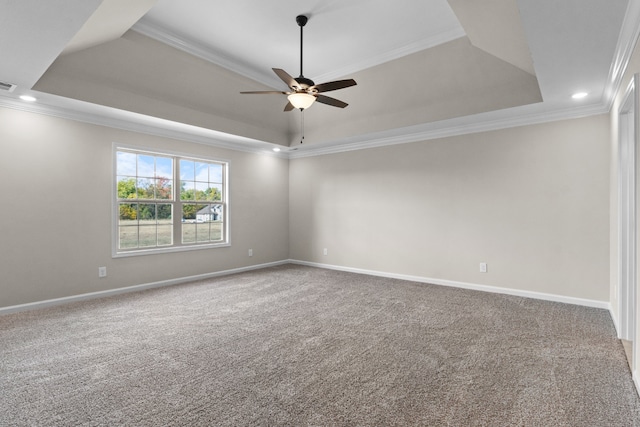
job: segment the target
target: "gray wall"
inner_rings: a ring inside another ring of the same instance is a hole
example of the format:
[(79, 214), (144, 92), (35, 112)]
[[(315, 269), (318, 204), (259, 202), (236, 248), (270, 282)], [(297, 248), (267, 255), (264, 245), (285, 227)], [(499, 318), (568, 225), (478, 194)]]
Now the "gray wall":
[[(353, 268), (494, 286), (601, 301), (609, 301), (609, 160), (610, 122), (605, 115), (395, 146), (290, 160), (221, 149), (8, 109), (0, 109), (0, 140), (4, 150), (0, 162), (0, 177), (7, 186), (6, 201), (0, 211), (0, 307), (8, 306), (285, 260), (289, 258)], [(230, 160), (231, 247), (126, 258), (111, 259), (112, 145), (113, 141)], [(99, 265), (108, 267), (108, 278), (100, 279), (96, 276)], [(478, 262), (488, 262), (489, 273), (478, 273)], [(252, 258), (247, 257), (247, 248), (255, 250)]]
[[(0, 308), (8, 306), (208, 273), (288, 259), (288, 160), (274, 157), (228, 150), (118, 130), (9, 109), (0, 109), (0, 142), (2, 149), (0, 160), (0, 181), (5, 184), (4, 201), (0, 210)], [(112, 193), (112, 146), (113, 142), (230, 160), (230, 197), (231, 247), (111, 259)], [(99, 280), (97, 272), (99, 266), (107, 266), (108, 277)], [(252, 247), (254, 256), (249, 258), (246, 251)]]
[[(609, 119), (606, 114), (582, 119), (563, 121), (402, 145), (292, 160), (290, 167), (290, 258), (316, 263), (508, 288), (602, 301), (609, 301)], [(489, 271), (485, 274), (479, 272), (479, 262), (487, 262)]]

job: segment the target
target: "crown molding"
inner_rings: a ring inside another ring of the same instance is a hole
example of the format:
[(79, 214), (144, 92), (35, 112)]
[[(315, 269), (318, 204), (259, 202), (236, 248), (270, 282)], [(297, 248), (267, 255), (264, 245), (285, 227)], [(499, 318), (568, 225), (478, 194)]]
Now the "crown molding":
[(253, 80), (272, 88), (282, 86), (282, 82), (278, 79), (270, 75), (238, 62), (209, 48), (203, 46), (160, 27), (141, 20), (130, 29), (143, 35), (204, 60), (212, 63), (245, 77)]
[[(610, 110), (602, 104), (594, 104), (582, 107), (547, 111), (531, 112), (538, 104), (491, 112), (365, 134), (320, 143), (294, 147), (285, 147), (272, 143), (163, 119), (43, 93), (34, 93), (40, 100), (36, 103), (28, 103), (6, 96), (0, 96), (0, 107), (13, 109), (67, 119), (118, 129), (201, 144), (226, 149), (291, 159), (316, 156), (424, 141), (462, 135), (577, 118), (606, 113)], [(273, 148), (281, 148), (280, 152), (274, 152)]]
[[(259, 70), (236, 61), (197, 43), (192, 40), (182, 37), (159, 26), (147, 22), (143, 19), (134, 25), (131, 29), (141, 34), (202, 59), (210, 62), (236, 73), (273, 88), (278, 88), (282, 86), (282, 82), (272, 76), (271, 70)], [(422, 39), (406, 45), (401, 46), (373, 57), (367, 58), (349, 65), (321, 75), (314, 76), (315, 81), (329, 81), (378, 65), (466, 36), (461, 26), (440, 33), (433, 37)]]
[[(128, 131), (196, 143), (230, 150), (254, 153), (284, 158), (288, 158), (286, 147), (265, 141), (249, 138), (177, 122), (132, 112), (39, 92), (30, 91), (39, 101), (35, 103), (27, 103), (16, 98), (0, 95), (0, 107), (71, 120)], [(272, 150), (279, 147), (282, 151), (277, 153)]]
[(448, 30), (430, 38), (418, 40), (414, 42), (363, 60), (357, 62), (352, 64), (318, 76), (314, 76), (315, 81), (328, 81), (333, 80), (394, 60), (455, 40), (462, 37), (466, 37), (466, 34), (461, 27)]
[(640, 2), (636, 1), (629, 1), (620, 32), (616, 49), (610, 69), (603, 96), (603, 101), (609, 111), (612, 109), (616, 97), (623, 83), (623, 79), (638, 39), (640, 35)]
[(387, 131), (365, 134), (320, 144), (294, 148), (289, 151), (289, 158), (292, 159), (317, 156), (373, 148), (418, 142), (463, 135), (468, 134), (485, 132), (563, 120), (573, 119), (608, 113), (609, 109), (601, 104), (593, 104), (588, 106), (533, 113), (526, 106), (505, 111), (485, 113), (395, 129)]

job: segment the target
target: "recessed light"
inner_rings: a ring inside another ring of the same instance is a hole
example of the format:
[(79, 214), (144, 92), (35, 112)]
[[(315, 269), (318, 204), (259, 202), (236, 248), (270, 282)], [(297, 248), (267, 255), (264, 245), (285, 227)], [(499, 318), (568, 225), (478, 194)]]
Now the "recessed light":
[(275, 147), (277, 148), (273, 148), (273, 151), (276, 152), (280, 152), (281, 150), (282, 149)]
[(36, 98), (32, 96), (28, 95), (21, 95), (19, 98), (24, 101), (29, 102), (35, 102), (36, 100)]
[(589, 94), (585, 92), (579, 92), (572, 95), (573, 100), (574, 99), (580, 99), (584, 98)]

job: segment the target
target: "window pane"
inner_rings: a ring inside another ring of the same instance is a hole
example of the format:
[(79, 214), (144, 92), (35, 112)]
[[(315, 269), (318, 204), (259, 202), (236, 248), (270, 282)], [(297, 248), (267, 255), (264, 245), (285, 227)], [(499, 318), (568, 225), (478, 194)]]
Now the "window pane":
[(157, 230), (157, 242), (158, 246), (164, 246), (173, 244), (173, 227), (170, 225), (158, 225)]
[(218, 164), (210, 164), (209, 167), (209, 182), (216, 183), (222, 183), (223, 169), (222, 165)]
[(117, 175), (121, 175), (136, 176), (136, 155), (132, 153), (122, 152), (117, 152), (117, 161), (116, 170)]
[(195, 183), (191, 181), (181, 181), (181, 185), (180, 198), (182, 200), (195, 200)]
[(210, 240), (213, 241), (222, 241), (224, 237), (222, 232), (223, 228), (223, 223), (221, 222), (215, 222), (210, 224)]
[(182, 210), (183, 214), (182, 219), (188, 223), (192, 222), (196, 222), (198, 213), (202, 209), (207, 205), (195, 204), (183, 204)]
[(160, 178), (155, 180), (155, 198), (162, 200), (172, 200), (172, 180), (164, 178)]
[(198, 200), (206, 200), (207, 198), (208, 183), (202, 182), (196, 182), (195, 184), (196, 192), (195, 192), (197, 201)]
[(220, 184), (209, 184), (209, 186), (205, 191), (206, 200), (211, 201), (221, 201), (222, 199), (222, 185)]
[(207, 241), (209, 240), (208, 223), (210, 220), (210, 206), (202, 204), (183, 204), (182, 233), (182, 243), (193, 243)]
[(138, 247), (138, 227), (125, 226), (121, 226), (119, 229), (119, 243), (118, 245), (119, 249), (127, 249), (134, 248)]
[(196, 181), (207, 182), (209, 181), (209, 177), (208, 173), (209, 165), (208, 163), (196, 162), (195, 165), (195, 179)]
[(155, 173), (155, 165), (154, 156), (148, 155), (139, 154), (137, 158), (137, 177), (154, 177)]
[(156, 167), (155, 176), (158, 178), (173, 179), (173, 159), (165, 157), (156, 157)]
[(157, 204), (157, 219), (159, 224), (172, 224), (172, 204)]
[[(151, 225), (146, 225), (138, 227), (139, 233), (139, 247), (155, 247), (157, 244), (157, 228), (155, 224)], [(142, 220), (140, 224), (143, 224)]]
[(223, 205), (218, 205), (214, 204), (211, 209), (214, 214), (212, 220), (215, 221), (223, 221)]
[(191, 223), (183, 222), (182, 225), (182, 242), (183, 244), (190, 243), (195, 243), (196, 241), (196, 226), (195, 222)]
[(153, 180), (146, 178), (137, 178), (137, 192), (138, 198), (143, 199), (154, 199), (154, 189)]
[(223, 216), (223, 204), (183, 204), (182, 233), (182, 244), (193, 243), (201, 243), (215, 241), (222, 241), (224, 237), (223, 232), (224, 227)]
[(193, 161), (187, 160), (180, 160), (180, 179), (183, 180), (191, 180), (191, 181), (195, 180), (195, 165)]
[(196, 218), (197, 222), (201, 223), (204, 222), (209, 222), (218, 220), (220, 217), (221, 207), (218, 205), (197, 205), (201, 208), (197, 211)]
[(136, 178), (129, 176), (117, 176), (117, 184), (118, 198), (125, 199), (134, 199), (137, 197), (136, 190)]
[(119, 225), (137, 225), (138, 211), (138, 204), (119, 203)]
[(151, 224), (156, 225), (156, 204), (150, 204), (146, 203), (146, 204), (140, 203), (139, 208), (138, 217), (140, 225), (147, 225)]
[(209, 236), (209, 223), (207, 222), (198, 222), (196, 225), (196, 238), (197, 242), (208, 242), (210, 237)]

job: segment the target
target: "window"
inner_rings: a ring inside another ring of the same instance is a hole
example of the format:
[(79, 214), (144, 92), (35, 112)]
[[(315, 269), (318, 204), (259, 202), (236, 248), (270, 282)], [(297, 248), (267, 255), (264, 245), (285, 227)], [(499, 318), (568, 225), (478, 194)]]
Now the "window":
[(117, 148), (115, 152), (116, 162), (116, 213), (117, 221), (114, 254), (129, 254), (197, 248), (228, 244), (227, 201), (226, 185), (228, 164), (224, 162), (136, 150), (127, 148)]

